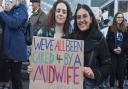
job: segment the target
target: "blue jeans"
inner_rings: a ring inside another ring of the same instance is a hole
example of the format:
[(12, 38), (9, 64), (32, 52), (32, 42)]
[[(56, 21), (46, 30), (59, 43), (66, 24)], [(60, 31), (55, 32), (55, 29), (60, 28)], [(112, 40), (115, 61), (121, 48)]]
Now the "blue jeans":
[(89, 79), (84, 79), (83, 88), (84, 89), (94, 89), (95, 88), (95, 84), (91, 81), (87, 80)]

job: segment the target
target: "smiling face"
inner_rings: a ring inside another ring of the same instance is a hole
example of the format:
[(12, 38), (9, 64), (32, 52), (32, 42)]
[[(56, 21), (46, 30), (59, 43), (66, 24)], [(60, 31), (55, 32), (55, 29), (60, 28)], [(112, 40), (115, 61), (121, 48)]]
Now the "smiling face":
[(117, 24), (121, 24), (123, 22), (124, 18), (122, 14), (118, 14), (116, 17), (116, 22)]
[(55, 20), (56, 24), (64, 25), (65, 22), (67, 17), (67, 8), (65, 4), (63, 3), (59, 3), (56, 7), (55, 16)]
[(76, 19), (78, 28), (82, 31), (85, 31), (89, 29), (90, 27), (91, 22), (92, 24), (92, 19), (89, 14), (88, 11), (82, 8), (80, 8), (77, 12), (77, 14)]

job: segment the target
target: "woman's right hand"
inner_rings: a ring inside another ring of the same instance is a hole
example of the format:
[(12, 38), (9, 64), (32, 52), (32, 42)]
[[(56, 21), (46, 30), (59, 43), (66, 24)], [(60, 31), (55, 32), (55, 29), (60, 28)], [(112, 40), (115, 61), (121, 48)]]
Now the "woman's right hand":
[(122, 48), (118, 47), (113, 50), (116, 54), (121, 54), (121, 49)]
[(96, 79), (95, 78), (94, 74), (91, 68), (89, 67), (84, 67), (84, 71), (83, 72), (85, 77), (92, 79)]
[(27, 73), (31, 74), (30, 73), (34, 70), (33, 69), (31, 65), (28, 65), (27, 68)]

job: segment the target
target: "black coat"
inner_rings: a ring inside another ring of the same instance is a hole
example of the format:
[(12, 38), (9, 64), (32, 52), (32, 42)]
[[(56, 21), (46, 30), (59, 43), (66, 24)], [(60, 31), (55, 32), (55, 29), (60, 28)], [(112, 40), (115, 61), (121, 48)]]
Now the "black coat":
[[(3, 58), (3, 45), (2, 44), (3, 44), (3, 27), (4, 27), (4, 24), (3, 23), (2, 20), (0, 20), (0, 59)], [(1, 18), (0, 18), (1, 19)]]
[[(83, 35), (81, 39), (82, 40), (84, 40), (84, 66), (86, 66), (87, 68), (87, 66), (91, 67), (92, 71), (93, 70), (95, 78), (94, 80), (92, 79), (84, 78), (87, 79), (93, 82), (97, 85), (101, 83), (104, 79), (109, 74), (111, 70), (111, 60), (110, 55), (108, 49), (107, 43), (105, 39), (100, 31), (95, 29), (91, 29), (89, 32), (85, 33), (81, 33), (81, 35)], [(72, 38), (75, 37), (75, 39), (79, 39), (77, 38), (76, 37), (74, 33), (72, 36)]]
[[(117, 33), (112, 32), (111, 27), (109, 27), (106, 39), (107, 39), (108, 46), (110, 51), (112, 55), (118, 55), (116, 54), (115, 53), (113, 50), (116, 48), (115, 38), (115, 34)], [(118, 56), (124, 56), (126, 53), (128, 46), (128, 33), (126, 32), (122, 32), (123, 34), (123, 40), (121, 48), (122, 50), (121, 54)]]

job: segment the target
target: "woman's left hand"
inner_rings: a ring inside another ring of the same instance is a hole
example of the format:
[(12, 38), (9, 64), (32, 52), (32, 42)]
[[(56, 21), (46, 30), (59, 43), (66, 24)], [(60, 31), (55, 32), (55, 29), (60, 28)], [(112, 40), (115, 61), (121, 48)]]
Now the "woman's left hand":
[(122, 51), (120, 47), (116, 47), (118, 48), (114, 49), (114, 52), (117, 54), (121, 54)]
[(94, 73), (93, 72), (91, 68), (89, 67), (84, 67), (84, 71), (82, 72), (84, 72), (84, 76), (91, 79), (95, 79)]

